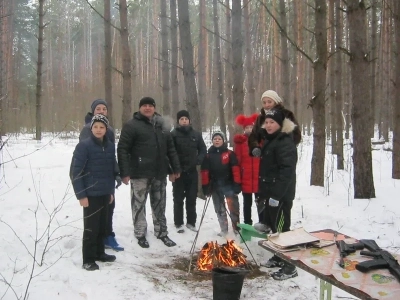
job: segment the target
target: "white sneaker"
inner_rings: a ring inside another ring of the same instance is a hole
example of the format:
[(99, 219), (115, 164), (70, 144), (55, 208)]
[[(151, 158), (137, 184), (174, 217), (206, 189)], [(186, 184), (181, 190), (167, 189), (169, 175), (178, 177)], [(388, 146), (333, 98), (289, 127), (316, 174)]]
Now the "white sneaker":
[(176, 226), (177, 233), (184, 233), (184, 229), (183, 225), (179, 225), (181, 226)]
[(267, 233), (271, 231), (271, 228), (268, 226), (262, 223), (256, 223), (254, 226), (254, 228), (258, 231), (263, 233)]
[(186, 227), (190, 230), (194, 232), (197, 232), (198, 231), (195, 226), (194, 226), (190, 224), (186, 224)]

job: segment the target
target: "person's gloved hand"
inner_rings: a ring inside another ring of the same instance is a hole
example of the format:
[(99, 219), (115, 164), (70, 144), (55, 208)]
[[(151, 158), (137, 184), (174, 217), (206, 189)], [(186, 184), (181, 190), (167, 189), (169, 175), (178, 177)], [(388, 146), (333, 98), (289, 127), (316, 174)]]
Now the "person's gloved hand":
[(210, 186), (209, 185), (205, 185), (203, 186), (202, 187), (202, 188), (204, 196), (209, 197), (211, 193), (210, 188)]
[(120, 185), (121, 187), (122, 181), (122, 180), (120, 176), (118, 174), (115, 178), (116, 183), (117, 181), (116, 188), (117, 190)]
[(241, 184), (235, 183), (234, 182), (233, 191), (235, 194), (239, 194), (241, 191)]
[(261, 149), (257, 147), (252, 150), (252, 155), (255, 157), (260, 157), (261, 155)]
[(273, 207), (277, 207), (279, 205), (279, 201), (272, 198), (270, 198), (269, 201), (269, 206)]

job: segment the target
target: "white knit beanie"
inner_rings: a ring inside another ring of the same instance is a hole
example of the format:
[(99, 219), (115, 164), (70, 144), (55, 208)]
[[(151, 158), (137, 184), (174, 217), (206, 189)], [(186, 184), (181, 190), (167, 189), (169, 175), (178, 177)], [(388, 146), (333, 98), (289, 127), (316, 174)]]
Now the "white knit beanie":
[(281, 99), (277, 93), (278, 92), (276, 92), (272, 90), (268, 90), (264, 92), (261, 97), (261, 102), (263, 98), (268, 97), (274, 100), (275, 103), (278, 104), (283, 103), (282, 99)]

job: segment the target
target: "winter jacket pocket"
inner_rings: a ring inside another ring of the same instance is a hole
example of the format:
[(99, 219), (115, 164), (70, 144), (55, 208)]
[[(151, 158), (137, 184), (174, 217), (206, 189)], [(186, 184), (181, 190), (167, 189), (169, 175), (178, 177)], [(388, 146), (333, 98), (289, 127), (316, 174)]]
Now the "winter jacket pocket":
[(276, 179), (275, 178), (271, 178), (261, 177), (260, 175), (259, 182), (259, 193), (263, 198), (265, 197), (269, 197), (270, 194), (276, 183)]

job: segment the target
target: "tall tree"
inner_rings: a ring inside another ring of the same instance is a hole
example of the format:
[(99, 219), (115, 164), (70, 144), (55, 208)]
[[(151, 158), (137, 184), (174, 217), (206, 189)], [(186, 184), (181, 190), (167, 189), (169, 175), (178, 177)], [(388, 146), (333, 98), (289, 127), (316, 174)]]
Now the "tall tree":
[(246, 58), (245, 63), (246, 61), (246, 77), (247, 83), (246, 88), (247, 94), (248, 108), (250, 113), (252, 114), (256, 111), (255, 100), (254, 74), (252, 60), (253, 54), (251, 41), (252, 41), (251, 37), (250, 22), (250, 6), (251, 2), (250, 0), (246, 0), (243, 7), (244, 20), (245, 30)]
[(192, 116), (192, 123), (194, 128), (201, 131), (201, 122), (198, 101), (196, 84), (195, 79), (195, 71), (193, 61), (193, 48), (191, 39), (191, 35), (189, 13), (189, 9), (188, 0), (179, 0), (178, 3), (179, 31), (180, 35), (181, 49), (183, 65), (183, 74), (185, 86), (186, 98), (185, 96), (186, 105)]
[(220, 127), (222, 131), (226, 137), (226, 127), (224, 107), (224, 102), (223, 75), (221, 55), (220, 42), (219, 24), (218, 9), (218, 0), (213, 0), (213, 19), (214, 23), (215, 43), (215, 59), (217, 71), (217, 84), (218, 96), (217, 94), (219, 113), (220, 123)]
[(176, 0), (170, 0), (171, 30), (171, 73), (172, 107), (172, 115), (175, 116), (179, 109), (179, 96), (178, 87), (179, 85), (178, 78), (178, 32), (177, 34), (178, 24), (176, 13), (177, 8), (176, 5)]
[(121, 27), (120, 30), (122, 50), (122, 75), (123, 79), (122, 84), (123, 89), (122, 106), (122, 124), (129, 120), (131, 118), (131, 114), (132, 106), (131, 108), (132, 93), (131, 70), (132, 66), (131, 61), (131, 57), (129, 41), (128, 20), (127, 16), (128, 14), (127, 8), (127, 4), (126, 0), (119, 0), (120, 20)]
[[(198, 71), (197, 75), (198, 81), (198, 96), (200, 111), (201, 120), (205, 120), (206, 104), (206, 64), (207, 42), (207, 37), (208, 37), (206, 29), (206, 0), (200, 0), (199, 3), (200, 10), (199, 13), (199, 34), (198, 57)], [(203, 123), (204, 128), (204, 122)]]
[(163, 114), (168, 116), (171, 114), (170, 97), (170, 86), (169, 69), (168, 38), (167, 15), (167, 5), (166, 0), (162, 0), (160, 3), (161, 34), (161, 48), (162, 70), (162, 85), (163, 107)]
[(232, 0), (232, 33), (234, 33), (232, 36), (232, 64), (233, 84), (232, 88), (233, 108), (233, 115), (236, 116), (243, 113), (243, 102), (244, 98), (243, 81), (243, 59), (242, 50), (243, 46), (242, 25), (242, 11), (241, 0)]
[(279, 0), (279, 7), (280, 23), (282, 28), (281, 33), (280, 45), (281, 47), (281, 72), (282, 92), (283, 100), (287, 106), (291, 106), (292, 100), (290, 97), (290, 82), (289, 59), (289, 55), (288, 44), (287, 46), (288, 41), (285, 36), (283, 32), (287, 32), (287, 13), (286, 9), (285, 0)]
[(41, 103), (42, 91), (42, 77), (43, 55), (43, 37), (45, 25), (44, 22), (44, 4), (45, 0), (39, 0), (39, 5), (38, 10), (39, 14), (38, 37), (38, 52), (37, 50), (38, 56), (37, 61), (36, 96), (36, 140), (41, 140), (42, 130), (42, 120), (41, 113), (42, 107)]
[(234, 130), (234, 124), (232, 96), (232, 68), (230, 67), (232, 63), (232, 47), (231, 42), (232, 38), (231, 31), (231, 15), (230, 0), (225, 0), (225, 22), (226, 26), (225, 31), (226, 35), (225, 46), (225, 61), (227, 62), (225, 65), (225, 87), (226, 107), (228, 123), (229, 141), (231, 145), (233, 144)]
[[(335, 102), (336, 108), (336, 118), (334, 122), (336, 123), (337, 141), (337, 146), (335, 152), (337, 156), (337, 169), (342, 170), (344, 169), (343, 140), (343, 116), (342, 111), (343, 103), (342, 74), (342, 58), (343, 54), (339, 51), (335, 55), (335, 78), (336, 76), (335, 85), (335, 94), (336, 98)], [(342, 40), (343, 36), (341, 28), (342, 28), (342, 11), (340, 5), (340, 0), (335, 0), (335, 37), (336, 49), (342, 48)]]
[[(375, 192), (372, 168), (372, 162), (371, 143), (369, 134), (365, 134), (366, 128), (369, 128), (371, 106), (369, 81), (363, 78), (369, 78), (370, 69), (369, 60), (369, 52), (367, 48), (367, 33), (366, 22), (367, 10), (364, 0), (350, 0), (346, 2), (347, 4), (347, 9), (349, 25), (350, 45), (350, 60), (352, 95), (353, 102), (351, 115), (353, 128), (353, 137), (354, 187), (354, 198), (375, 198)], [(363, 73), (365, 76), (358, 76)]]
[(325, 0), (316, 0), (315, 15), (315, 27), (314, 31), (315, 35), (317, 60), (313, 63), (314, 73), (314, 94), (310, 104), (313, 111), (313, 123), (314, 127), (313, 136), (313, 151), (311, 165), (311, 174), (310, 185), (324, 186), (325, 147), (326, 143), (325, 122), (325, 97), (326, 83), (327, 61), (327, 32), (326, 28), (327, 12), (327, 4)]
[(395, 43), (397, 48), (395, 54), (395, 62), (396, 66), (395, 71), (395, 93), (394, 114), (393, 118), (394, 122), (393, 138), (392, 171), (392, 178), (396, 179), (400, 179), (400, 1), (394, 1), (394, 9)]
[(112, 90), (112, 59), (111, 24), (111, 13), (110, 0), (104, 0), (104, 67), (105, 65), (104, 74), (105, 101), (106, 99), (108, 110), (108, 118), (111, 125), (113, 122), (113, 113)]

